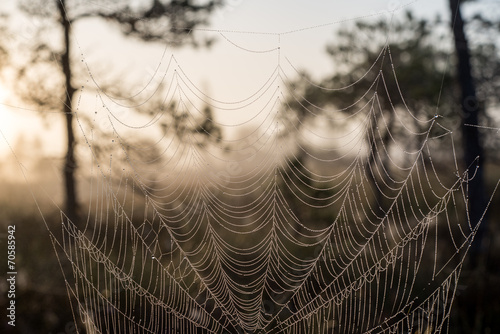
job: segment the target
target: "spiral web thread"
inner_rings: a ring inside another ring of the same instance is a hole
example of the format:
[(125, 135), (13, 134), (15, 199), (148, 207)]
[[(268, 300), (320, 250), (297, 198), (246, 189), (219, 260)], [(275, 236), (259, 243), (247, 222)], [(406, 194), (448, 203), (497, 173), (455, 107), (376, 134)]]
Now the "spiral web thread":
[[(96, 94), (82, 89), (82, 99), (94, 99), (96, 107), (88, 115), (80, 103), (76, 111), (79, 128), (91, 160), (83, 168), (89, 192), (85, 225), (77, 227), (62, 214), (62, 236), (53, 239), (62, 264), (70, 262), (73, 274), (65, 277), (74, 315), (89, 333), (358, 333), (446, 332), (450, 312), (464, 258), (478, 226), (468, 220), (467, 173), (459, 170), (452, 132), (442, 125), (438, 116), (421, 120), (408, 108), (381, 109), (379, 97), (405, 100), (404, 92), (386, 91), (387, 80), (397, 81), (397, 70), (379, 72), (381, 62), (392, 62), (388, 45), (382, 47), (378, 60), (366, 71), (379, 71), (370, 87), (359, 101), (344, 109), (320, 108), (306, 101), (290, 83), (289, 78), (301, 77), (290, 59), (278, 46), (258, 51), (235, 41), (230, 37), (245, 36), (246, 32), (221, 31), (222, 40), (244, 52), (274, 55), (275, 68), (259, 88), (238, 101), (221, 101), (194, 84), (181, 60), (166, 52), (152, 77), (162, 81), (148, 80), (146, 86), (128, 101), (105, 94), (94, 79)], [(213, 134), (189, 131), (200, 119), (226, 130), (240, 130), (252, 124), (256, 129), (237, 139), (216, 140)], [(146, 120), (131, 117), (135, 104), (145, 108), (161, 99)], [(293, 112), (290, 101), (300, 102), (306, 113), (320, 122), (307, 121)], [(239, 122), (221, 121), (218, 112), (239, 115)], [(358, 81), (343, 87), (318, 87), (325, 91), (355, 89)], [(207, 116), (199, 105), (209, 106), (216, 116)], [(185, 122), (174, 129), (173, 114)], [(169, 117), (163, 132), (154, 130)], [(141, 143), (131, 138), (149, 138)]]

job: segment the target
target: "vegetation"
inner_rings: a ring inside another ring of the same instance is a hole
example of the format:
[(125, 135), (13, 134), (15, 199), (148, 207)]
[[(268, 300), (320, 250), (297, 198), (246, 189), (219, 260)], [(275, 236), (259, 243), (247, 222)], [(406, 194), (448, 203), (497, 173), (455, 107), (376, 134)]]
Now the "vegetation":
[[(211, 175), (197, 174), (187, 181), (174, 177), (150, 181), (160, 185), (155, 193), (153, 186), (134, 199), (126, 197), (119, 178), (110, 181), (110, 186), (123, 200), (111, 200), (112, 205), (124, 205), (126, 209), (115, 217), (113, 209), (101, 207), (88, 214), (86, 232), (102, 244), (100, 250), (111, 259), (123, 259), (122, 267), (130, 270), (131, 275), (152, 282), (159, 273), (143, 268), (156, 268), (144, 249), (135, 250), (134, 259), (126, 258), (111, 246), (126, 212), (133, 226), (142, 229), (146, 242), (159, 252), (156, 256), (169, 274), (177, 278), (200, 303), (209, 307), (213, 301), (199, 293), (194, 271), (187, 263), (185, 252), (204, 250), (192, 256), (191, 261), (200, 261), (215, 247), (209, 243), (199, 247), (207, 230), (212, 228), (206, 215), (200, 217), (204, 205), (218, 205), (223, 201), (234, 207), (249, 207), (256, 201), (262, 200), (265, 214), (247, 225), (247, 232), (265, 224), (270, 212), (280, 209), (279, 217), (290, 223), (289, 236), (278, 241), (285, 243), (293, 256), (314, 257), (317, 249), (307, 248), (309, 227), (327, 228), (340, 209), (340, 205), (322, 208), (322, 200), (343, 196), (343, 185), (336, 187), (316, 176), (319, 169), (328, 169), (332, 175), (340, 174), (345, 165), (331, 163), (339, 157), (327, 157), (324, 163), (313, 163), (309, 156), (313, 149), (299, 139), (306, 126), (314, 126), (316, 119), (326, 119), (325, 110), (333, 110), (353, 122), (363, 122), (367, 129), (364, 143), (369, 149), (355, 175), (368, 190), (366, 207), (374, 208), (363, 219), (369, 221), (391, 209), (392, 186), (401, 180), (391, 161), (401, 158), (392, 150), (396, 139), (408, 152), (418, 150), (426, 143), (429, 120), (440, 116), (442, 127), (431, 132), (437, 153), (448, 145), (440, 136), (448, 131), (465, 129), (460, 142), (465, 146), (479, 133), (459, 124), (484, 124), (498, 127), (492, 114), (500, 102), (496, 94), (500, 69), (500, 57), (496, 43), (475, 41), (469, 44), (471, 67), (465, 82), (476, 78), (477, 98), (469, 99), (472, 95), (457, 84), (460, 76), (449, 68), (465, 66), (462, 57), (448, 57), (454, 47), (452, 33), (443, 21), (417, 18), (410, 11), (390, 21), (361, 21), (335, 32), (335, 42), (326, 47), (336, 71), (315, 83), (305, 71), (298, 80), (287, 83), (288, 95), (280, 117), (289, 130), (282, 140), (297, 147), (280, 161), (279, 170), (261, 169), (243, 183), (236, 177), (230, 177), (219, 192), (207, 193), (208, 186), (199, 180), (210, 182)], [(92, 6), (84, 2), (64, 0), (47, 2), (25, 0), (22, 8), (30, 15), (44, 17), (63, 38), (55, 46), (41, 37), (31, 46), (30, 61), (19, 69), (17, 90), (23, 98), (43, 109), (62, 112), (67, 126), (67, 152), (64, 164), (64, 212), (71, 221), (84, 223), (78, 208), (85, 190), (77, 188), (75, 146), (78, 140), (74, 133), (74, 111), (80, 85), (72, 36), (72, 25), (80, 19), (98, 17), (118, 26), (125, 35), (149, 42), (167, 39), (176, 46), (188, 43), (200, 45), (210, 44), (211, 40), (199, 41), (190, 31), (203, 23), (221, 2), (213, 1), (196, 6), (189, 1), (151, 1), (148, 7), (133, 8), (125, 1), (109, 2), (109, 7)], [(3, 181), (2, 187), (0, 227), (15, 224), (20, 227), (17, 235), (20, 245), (30, 245), (18, 249), (19, 275), (19, 329), (25, 332), (74, 333), (76, 327), (85, 328), (77, 314), (82, 311), (67, 307), (69, 294), (73, 306), (72, 282), (82, 279), (72, 271), (72, 264), (54, 258), (53, 253), (64, 260), (63, 247), (59, 246), (61, 223), (60, 212), (50, 203), (28, 204), (26, 199), (31, 192), (38, 198), (39, 185), (58, 184), (57, 179), (40, 172), (39, 178), (26, 186)], [(500, 297), (499, 246), (500, 227), (490, 223), (483, 246), (484, 250), (480, 271), (475, 263), (465, 268), (450, 322), (450, 333), (476, 333), (500, 331), (498, 295)], [(187, 113), (175, 113), (179, 104), (166, 106), (160, 98), (146, 107), (136, 109), (140, 114), (162, 109), (169, 111), (169, 117), (159, 126), (165, 135), (173, 128), (175, 139), (187, 145), (206, 148), (220, 141), (223, 132), (212, 123), (213, 112), (209, 106), (202, 110), (200, 119), (188, 119)], [(451, 160), (424, 152), (422, 174), (435, 168), (442, 179), (431, 178), (421, 194), (397, 200), (401, 207), (414, 204), (457, 175), (449, 175)], [(478, 194), (490, 194), (498, 178), (498, 140), (487, 136), (484, 160), (478, 160), (484, 169), (485, 190), (478, 186)], [(176, 229), (182, 244), (182, 249), (161, 226), (161, 210), (177, 213), (189, 211)], [(471, 30), (472, 40), (484, 29), (496, 32), (497, 24), (481, 16), (475, 16)], [(462, 169), (477, 162), (479, 140), (475, 147), (465, 151)], [(229, 221), (257, 213), (244, 210), (221, 213), (221, 218)], [(136, 298), (123, 289), (117, 292), (117, 298), (134, 300), (138, 317), (143, 295)], [(128, 159), (156, 161), (160, 153), (153, 150), (140, 157), (126, 150)], [(229, 197), (251, 183), (260, 183), (260, 190), (242, 196)], [(181, 189), (190, 182), (200, 188), (200, 199)], [(92, 277), (89, 272), (99, 267), (104, 271), (104, 264), (97, 263), (87, 269), (96, 286), (102, 287), (103, 277)], [(243, 233), (230, 241), (251, 248), (252, 242)], [(454, 219), (456, 230), (443, 232), (453, 234), (468, 223), (465, 216)], [(361, 120), (355, 111), (366, 105), (371, 106), (368, 119)], [(191, 231), (187, 222), (200, 218), (204, 223), (198, 231)], [(39, 81), (40, 76), (52, 72), (55, 78), (47, 87)], [(282, 190), (276, 197), (269, 197), (269, 188), (276, 182)], [(495, 222), (500, 216), (500, 209), (493, 205), (489, 218)], [(313, 282), (304, 293), (315, 294), (321, 282)], [(264, 309), (274, 307), (272, 295), (266, 295)], [(154, 210), (145, 204), (147, 195), (153, 198), (151, 203), (161, 203)], [(434, 256), (450, 259), (451, 247)], [(294, 267), (276, 252), (276, 257), (282, 266)], [(125, 243), (132, 245), (136, 236), (131, 234), (124, 237)], [(336, 252), (342, 252), (346, 245), (331, 243)], [(426, 287), (423, 280), (415, 283), (417, 293)], [(275, 280), (276, 291), (289, 282)], [(268, 224), (261, 232), (266, 235), (274, 232)], [(0, 62), (9, 53), (0, 47)], [(117, 87), (112, 93), (121, 94), (128, 88)], [(455, 37), (465, 28), (455, 24)], [(95, 150), (107, 150), (106, 145), (97, 143)], [(223, 317), (221, 311), (212, 305), (216, 317)], [(2, 292), (0, 306), (5, 307), (7, 300)], [(144, 260), (139, 267), (134, 261), (137, 255)], [(388, 296), (387, 308), (392, 308), (393, 296)], [(476, 119), (470, 120), (472, 100)], [(223, 231), (219, 234), (230, 239), (232, 232)], [(346, 220), (343, 226), (354, 225), (360, 222)], [(255, 276), (263, 270), (257, 260)], [(456, 38), (456, 49), (460, 49), (461, 36)], [(277, 154), (267, 147), (262, 154)], [(412, 161), (400, 161), (405, 169)], [(471, 213), (473, 225), (480, 219)], [(111, 292), (103, 288), (99, 291), (104, 295)], [(483, 213), (484, 197), (478, 212)], [(278, 272), (269, 271), (270, 275), (280, 277)], [(324, 273), (324, 277), (333, 278), (333, 274)], [(38, 167), (47, 162), (40, 159)], [(430, 278), (428, 267), (423, 270)], [(131, 186), (143, 186), (139, 181)], [(498, 202), (499, 192), (492, 202)], [(245, 255), (241, 255), (237, 259), (246, 260)], [(10, 328), (0, 328), (6, 334)], [(328, 124), (334, 130), (335, 122)]]
[[(192, 31), (195, 27), (206, 23), (211, 13), (222, 4), (221, 0), (210, 1), (205, 3), (196, 4), (191, 1), (174, 1), (164, 2), (155, 0), (145, 5), (140, 4), (135, 6), (128, 1), (105, 1), (101, 3), (87, 3), (69, 0), (40, 1), (34, 0), (22, 0), (20, 4), (21, 9), (29, 15), (41, 21), (39, 35), (28, 48), (30, 55), (29, 60), (18, 68), (17, 92), (25, 101), (29, 101), (37, 107), (43, 110), (60, 112), (65, 117), (67, 145), (63, 173), (65, 200), (65, 213), (70, 221), (78, 222), (81, 218), (77, 193), (76, 171), (78, 164), (75, 151), (78, 139), (74, 129), (75, 121), (76, 99), (79, 95), (79, 87), (83, 87), (84, 83), (78, 72), (78, 57), (74, 49), (76, 45), (73, 39), (73, 26), (79, 21), (90, 18), (101, 18), (119, 27), (124, 35), (136, 38), (147, 42), (164, 41), (173, 46), (180, 46), (187, 43), (194, 45), (204, 44), (210, 46), (211, 40), (198, 41)], [(55, 43), (52, 36), (60, 33), (60, 41)], [(39, 79), (45, 76), (53, 77), (50, 81)], [(114, 91), (128, 91), (127, 86)], [(52, 37), (47, 39), (43, 34), (47, 33)]]

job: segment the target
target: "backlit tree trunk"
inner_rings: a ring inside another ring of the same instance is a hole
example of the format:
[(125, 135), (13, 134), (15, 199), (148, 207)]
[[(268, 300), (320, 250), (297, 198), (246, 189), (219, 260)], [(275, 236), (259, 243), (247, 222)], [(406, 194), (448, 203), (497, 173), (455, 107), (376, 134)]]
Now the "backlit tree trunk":
[(467, 328), (463, 328), (464, 332), (479, 333), (484, 333), (484, 322), (485, 266), (486, 253), (484, 249), (484, 237), (487, 223), (483, 216), (487, 204), (486, 200), (484, 182), (484, 160), (478, 126), (478, 115), (480, 111), (480, 104), (477, 99), (476, 92), (471, 69), (469, 48), (464, 29), (464, 24), (461, 14), (459, 0), (450, 0), (450, 6), (452, 17), (452, 28), (454, 36), (455, 46), (458, 61), (457, 66), (458, 76), (461, 92), (461, 109), (463, 118), (462, 129), (462, 136), (465, 168), (468, 168), (467, 174), (468, 180), (468, 208), (470, 223), (474, 229), (480, 223), (473, 243), (470, 248), (470, 269), (472, 274), (469, 279), (468, 289), (457, 303), (464, 303), (465, 309), (472, 310), (465, 314), (463, 323)]
[[(484, 159), (480, 139), (480, 134), (477, 127), (478, 123), (478, 115), (480, 111), (480, 104), (477, 99), (475, 86), (471, 71), (470, 54), (467, 40), (464, 29), (464, 23), (461, 14), (459, 0), (450, 0), (450, 6), (452, 17), (452, 26), (454, 37), (455, 47), (458, 60), (457, 67), (459, 81), (461, 93), (461, 104), (463, 121), (462, 126), (462, 137), (464, 153), (464, 160), (465, 166), (468, 170), (467, 174), (470, 180), (468, 184), (469, 210), (469, 216), (472, 227), (476, 227), (481, 220), (486, 207), (486, 202), (484, 182)], [(477, 261), (477, 258), (481, 252), (486, 221), (483, 221), (477, 232), (475, 240), (471, 247), (471, 258), (473, 266)]]
[(70, 220), (78, 225), (78, 210), (77, 189), (75, 177), (76, 165), (75, 151), (76, 141), (73, 126), (73, 117), (72, 103), (75, 90), (71, 83), (72, 79), (70, 48), (70, 42), (71, 24), (65, 12), (65, 0), (57, 1), (64, 36), (64, 49), (61, 58), (61, 65), (65, 80), (65, 100), (63, 109), (65, 118), (67, 139), (66, 155), (63, 168), (65, 203), (65, 213)]

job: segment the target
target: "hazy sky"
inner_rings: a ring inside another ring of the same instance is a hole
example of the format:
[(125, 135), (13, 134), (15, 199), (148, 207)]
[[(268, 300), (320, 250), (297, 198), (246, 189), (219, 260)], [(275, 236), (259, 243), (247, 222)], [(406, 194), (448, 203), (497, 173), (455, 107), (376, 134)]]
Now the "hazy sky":
[[(190, 48), (173, 50), (167, 47), (166, 57), (162, 58), (166, 45), (140, 43), (122, 37), (118, 30), (98, 20), (88, 20), (75, 26), (74, 31), (78, 49), (83, 55), (84, 60), (98, 80), (106, 76), (107, 71), (116, 77), (123, 77), (145, 83), (150, 78), (160, 61), (165, 64), (173, 53), (179, 65), (193, 83), (216, 99), (229, 102), (246, 98), (263, 85), (278, 65), (287, 66), (288, 60), (299, 69), (306, 69), (316, 77), (332, 72), (333, 68), (325, 52), (325, 45), (334, 39), (333, 31), (355, 18), (389, 18), (395, 10), (396, 15), (403, 11), (402, 7), (411, 9), (423, 15), (447, 14), (447, 1), (411, 0), (302, 1), (278, 0), (227, 0), (227, 6), (214, 14), (212, 18), (211, 31), (198, 31), (200, 37), (216, 37), (217, 43), (209, 50), (194, 50)], [(47, 151), (53, 154), (61, 154), (64, 141), (60, 137), (63, 127), (60, 116), (52, 117), (45, 121), (50, 127), (42, 127), (42, 119), (33, 112), (3, 106), (0, 110), (0, 128), (12, 145), (21, 132), (28, 136), (39, 136), (50, 147)], [(33, 29), (27, 18), (19, 18), (17, 35), (23, 37)], [(4, 82), (0, 88), (0, 99), (22, 106), (22, 102), (16, 102), (9, 97), (8, 82)], [(0, 10), (11, 11), (15, 6), (15, 0), (2, 0)], [(0, 152), (5, 152), (7, 147), (5, 141), (0, 137)]]

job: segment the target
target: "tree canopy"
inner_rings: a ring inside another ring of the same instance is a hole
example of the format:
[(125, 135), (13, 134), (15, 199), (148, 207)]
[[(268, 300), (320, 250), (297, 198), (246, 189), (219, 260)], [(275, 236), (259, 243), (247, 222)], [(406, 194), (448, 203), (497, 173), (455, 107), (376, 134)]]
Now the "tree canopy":
[[(88, 18), (100, 18), (118, 27), (124, 35), (148, 42), (160, 41), (174, 47), (178, 47), (188, 44), (196, 46), (211, 44), (211, 40), (199, 40), (192, 29), (207, 23), (212, 12), (223, 4), (223, 0), (214, 0), (203, 2), (188, 0), (177, 0), (165, 1), (155, 0), (146, 2), (128, 1), (103, 1), (57, 0), (50, 1), (24, 0), (19, 3), (20, 8), (27, 14), (39, 20), (37, 35), (28, 41), (23, 53), (28, 59), (18, 64), (15, 90), (20, 98), (42, 110), (61, 112), (64, 116), (66, 127), (66, 155), (63, 168), (65, 203), (65, 212), (71, 221), (78, 221), (78, 196), (75, 172), (78, 165), (75, 153), (78, 137), (73, 129), (74, 125), (75, 100), (79, 87), (83, 87), (82, 76), (82, 68), (77, 66), (79, 59), (74, 50), (73, 29), (76, 22)], [(203, 122), (193, 126), (192, 132), (205, 135), (218, 131), (214, 126)], [(121, 87), (113, 91), (125, 92), (130, 90), (126, 87)], [(166, 112), (173, 109), (165, 108)]]

